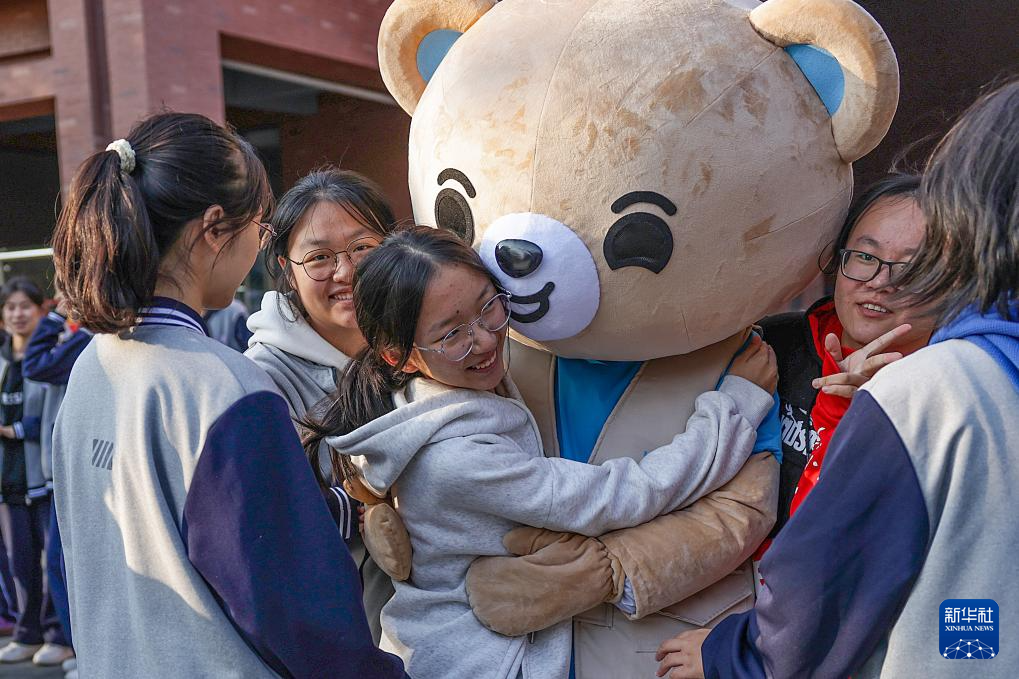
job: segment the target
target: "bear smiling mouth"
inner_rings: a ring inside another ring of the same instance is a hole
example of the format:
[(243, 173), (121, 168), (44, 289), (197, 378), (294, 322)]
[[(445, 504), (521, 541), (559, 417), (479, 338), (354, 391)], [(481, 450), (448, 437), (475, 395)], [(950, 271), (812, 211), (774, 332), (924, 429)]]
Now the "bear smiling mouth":
[(515, 311), (511, 311), (511, 318), (516, 321), (522, 323), (532, 323), (537, 321), (544, 317), (548, 312), (550, 308), (549, 298), (555, 287), (555, 283), (550, 281), (543, 286), (541, 290), (536, 293), (526, 296), (512, 295), (511, 300), (512, 304), (517, 305), (526, 305), (537, 304), (538, 308), (531, 312), (524, 314)]

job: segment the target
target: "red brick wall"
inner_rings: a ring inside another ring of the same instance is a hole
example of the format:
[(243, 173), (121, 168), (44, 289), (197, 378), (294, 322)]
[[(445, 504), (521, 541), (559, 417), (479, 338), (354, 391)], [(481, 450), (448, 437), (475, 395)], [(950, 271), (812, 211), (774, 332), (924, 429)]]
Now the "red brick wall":
[(410, 118), (401, 108), (332, 94), (321, 96), (318, 115), (305, 118), (291, 117), (282, 125), (281, 134), (284, 186), (289, 187), (310, 170), (327, 163), (332, 163), (364, 174), (380, 185), (392, 203), (397, 218), (404, 219), (412, 216), (408, 186), (407, 142), (409, 133)]
[(28, 54), (48, 51), (50, 47), (50, 40), (46, 0), (4, 0), (0, 5), (0, 59)]
[(283, 2), (267, 0), (239, 0), (211, 2), (204, 0), (105, 0), (111, 83), (113, 130), (122, 135), (134, 120), (162, 107), (203, 113), (222, 122), (224, 118), (220, 64), (220, 35), (230, 36), (373, 69), (377, 66), (376, 48), (378, 25), (387, 5), (376, 0), (290, 0)]

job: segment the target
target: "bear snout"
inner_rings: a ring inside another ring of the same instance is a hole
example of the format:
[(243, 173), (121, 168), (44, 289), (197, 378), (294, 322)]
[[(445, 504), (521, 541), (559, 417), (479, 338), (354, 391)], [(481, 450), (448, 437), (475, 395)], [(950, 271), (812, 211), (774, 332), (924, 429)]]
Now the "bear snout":
[(600, 301), (597, 265), (584, 242), (570, 226), (545, 214), (524, 212), (505, 214), (492, 221), (484, 231), (479, 247), (479, 253), (487, 268), (497, 277), (502, 288), (511, 295), (511, 328), (536, 341), (553, 341), (575, 336), (590, 324), (597, 312)]

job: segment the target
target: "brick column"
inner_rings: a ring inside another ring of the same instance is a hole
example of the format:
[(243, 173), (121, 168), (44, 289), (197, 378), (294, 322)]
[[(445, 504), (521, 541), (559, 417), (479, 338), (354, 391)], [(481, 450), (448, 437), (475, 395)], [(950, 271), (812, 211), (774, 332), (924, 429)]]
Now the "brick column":
[(96, 59), (89, 40), (90, 32), (88, 0), (50, 0), (48, 6), (51, 32), (52, 76), (56, 95), (55, 114), (61, 188), (66, 191), (75, 170), (88, 155), (107, 144), (105, 126), (102, 119), (103, 102), (98, 99), (100, 95), (94, 91)]

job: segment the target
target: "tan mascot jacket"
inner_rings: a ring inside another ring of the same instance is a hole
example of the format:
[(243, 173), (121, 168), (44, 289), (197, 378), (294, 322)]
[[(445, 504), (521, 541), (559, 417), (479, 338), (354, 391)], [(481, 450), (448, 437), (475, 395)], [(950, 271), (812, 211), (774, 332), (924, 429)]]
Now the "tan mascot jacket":
[[(632, 585), (638, 610), (632, 620), (612, 604), (603, 604), (574, 618), (574, 649), (577, 678), (654, 677), (654, 653), (662, 641), (687, 629), (712, 625), (726, 615), (753, 606), (753, 579), (748, 559), (775, 522), (778, 464), (769, 456), (754, 456), (732, 482), (686, 509), (635, 528), (608, 534), (601, 539), (618, 558)], [(714, 388), (729, 359), (744, 341), (744, 332), (695, 354), (648, 361), (643, 365), (610, 414), (589, 461), (596, 464), (613, 457), (628, 456), (638, 460), (646, 452), (670, 442), (692, 413), (695, 397)], [(538, 424), (547, 455), (558, 455), (554, 398), (555, 356), (514, 342), (511, 351), (511, 372)], [(673, 554), (667, 562), (660, 559), (662, 553)]]

